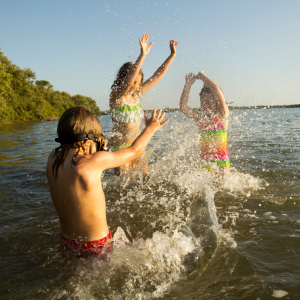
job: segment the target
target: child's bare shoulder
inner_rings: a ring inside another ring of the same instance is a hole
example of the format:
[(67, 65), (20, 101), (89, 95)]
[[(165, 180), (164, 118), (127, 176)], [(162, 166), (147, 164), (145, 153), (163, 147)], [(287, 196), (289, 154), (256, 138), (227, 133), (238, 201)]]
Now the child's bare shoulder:
[(50, 159), (55, 159), (56, 155), (55, 154), (55, 150), (52, 150), (48, 157), (48, 161)]
[(99, 151), (97, 152), (84, 157), (88, 162), (91, 166), (92, 167), (98, 168), (102, 166), (107, 160), (111, 159), (111, 152), (103, 151)]
[(47, 165), (51, 164), (52, 165), (56, 157), (55, 152), (54, 150), (49, 154), (48, 159)]
[(55, 154), (54, 150), (49, 154), (47, 163), (46, 167), (47, 177), (51, 172), (52, 174), (52, 167), (56, 157)]

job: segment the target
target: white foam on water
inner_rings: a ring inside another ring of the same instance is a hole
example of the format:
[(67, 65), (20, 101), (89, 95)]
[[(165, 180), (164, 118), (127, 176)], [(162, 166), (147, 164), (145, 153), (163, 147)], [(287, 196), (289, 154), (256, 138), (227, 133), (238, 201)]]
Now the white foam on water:
[(220, 188), (224, 189), (232, 193), (236, 193), (246, 195), (248, 198), (251, 194), (251, 191), (255, 191), (264, 189), (269, 185), (265, 180), (258, 178), (255, 177), (249, 174), (246, 174), (238, 172), (233, 172), (229, 175), (224, 177), (222, 182), (221, 180), (221, 184)]
[(273, 215), (272, 214), (272, 212), (266, 212), (262, 214), (265, 216)]
[(156, 297), (161, 297), (170, 286), (175, 282), (187, 276), (186, 267), (183, 262), (186, 255), (200, 246), (195, 242), (191, 236), (187, 236), (176, 230), (171, 234), (159, 232), (155, 232), (152, 238), (144, 240), (142, 239), (137, 239), (130, 243), (123, 235), (122, 229), (118, 229), (116, 238), (117, 242), (108, 262), (102, 261), (97, 258), (80, 259), (73, 275), (69, 277), (68, 281), (63, 283), (64, 287), (58, 291), (52, 291), (51, 299), (60, 299), (62, 296), (65, 299), (99, 299), (99, 295), (105, 295), (104, 299), (152, 299)]
[(281, 298), (289, 294), (288, 293), (288, 292), (281, 290), (273, 290), (273, 292), (272, 297), (279, 298)]
[(243, 216), (245, 219), (258, 219), (258, 218), (255, 214), (251, 214), (247, 213)]
[[(191, 237), (187, 237), (176, 230), (172, 236), (165, 233), (159, 232), (154, 233), (152, 238), (147, 240), (139, 239), (133, 241), (131, 246), (121, 247), (112, 253), (111, 262), (117, 266), (130, 271), (123, 280), (123, 294), (125, 288), (127, 297), (133, 299), (139, 299), (140, 295), (144, 299), (151, 299), (154, 297), (162, 296), (165, 290), (174, 282), (180, 279), (183, 275), (185, 271), (185, 267), (182, 262), (185, 255), (194, 250), (196, 246)], [(147, 286), (150, 282), (154, 291), (151, 292), (147, 291)], [(139, 285), (133, 284), (139, 282)]]
[(221, 229), (219, 231), (218, 238), (218, 242), (219, 246), (221, 244), (227, 248), (231, 248), (235, 249), (237, 248), (237, 244), (233, 237), (234, 235), (233, 231)]

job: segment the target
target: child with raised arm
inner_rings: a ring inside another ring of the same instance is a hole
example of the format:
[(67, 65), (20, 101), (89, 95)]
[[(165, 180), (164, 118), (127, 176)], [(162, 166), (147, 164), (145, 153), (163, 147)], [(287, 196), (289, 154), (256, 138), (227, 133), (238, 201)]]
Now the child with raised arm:
[(141, 155), (155, 132), (170, 120), (162, 121), (165, 114), (160, 109), (157, 113), (155, 108), (152, 116), (143, 132), (130, 147), (113, 152), (106, 152), (108, 140), (102, 135), (101, 124), (89, 109), (83, 106), (77, 106), (66, 110), (60, 118), (57, 129), (58, 137), (56, 141), (62, 144), (49, 155), (47, 166), (47, 174), (50, 193), (61, 224), (61, 235), (60, 242), (64, 247), (79, 251), (80, 254), (87, 253), (100, 254), (105, 246), (109, 252), (112, 248), (112, 236), (107, 223), (105, 197), (101, 183), (101, 175), (104, 170), (117, 167), (135, 159)]
[[(228, 126), (229, 110), (221, 89), (214, 81), (204, 74), (204, 70), (195, 75), (189, 72), (186, 76), (185, 80), (186, 82), (180, 100), (180, 110), (189, 118), (196, 122), (199, 128), (200, 140), (200, 153), (201, 165), (210, 170), (220, 171), (225, 174), (229, 174), (230, 163), (227, 145), (227, 130)], [(204, 85), (200, 93), (200, 106), (203, 112), (203, 113), (196, 112), (191, 108), (187, 106), (189, 94), (190, 90), (197, 78), (203, 81)]]
[[(113, 124), (111, 140), (112, 151), (124, 148), (129, 147), (140, 134), (140, 129), (142, 120), (144, 117), (142, 106), (139, 102), (141, 95), (145, 93), (149, 90), (161, 80), (167, 71), (176, 55), (176, 47), (178, 43), (172, 40), (170, 42), (170, 47), (171, 53), (164, 63), (160, 66), (150, 78), (144, 82), (144, 75), (141, 69), (144, 60), (150, 51), (152, 44), (152, 42), (148, 45), (149, 34), (144, 34), (139, 40), (140, 42), (141, 52), (135, 63), (129, 62), (125, 63), (120, 69), (114, 82), (111, 88), (109, 103)], [(141, 162), (144, 156), (141, 156), (136, 159), (129, 161), (120, 168), (116, 168), (115, 172), (117, 176), (123, 174), (135, 165)], [(143, 172), (147, 172), (147, 164)]]

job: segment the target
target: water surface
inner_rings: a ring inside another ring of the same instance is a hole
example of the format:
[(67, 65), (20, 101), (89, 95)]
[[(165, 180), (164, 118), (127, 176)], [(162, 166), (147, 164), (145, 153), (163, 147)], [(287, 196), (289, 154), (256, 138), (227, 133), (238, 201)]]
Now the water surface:
[[(199, 147), (197, 127), (180, 113), (167, 114), (172, 121), (156, 134), (148, 148), (150, 170), (148, 176), (142, 177), (137, 169), (134, 179), (114, 177), (112, 170), (105, 173), (102, 180), (107, 202), (107, 219), (113, 233), (121, 226), (129, 238), (131, 245), (118, 244), (107, 263), (96, 258), (78, 259), (67, 256), (57, 244), (60, 233), (59, 221), (51, 201), (45, 171), (47, 156), (56, 145), (55, 141), (57, 121), (6, 125), (0, 128), (0, 194), (1, 216), (0, 220), (1, 236), (0, 257), (1, 271), (0, 296), (4, 299), (273, 299), (280, 296), (284, 299), (300, 299), (300, 161), (299, 157), (300, 127), (300, 109), (233, 110), (229, 125), (228, 145), (232, 168), (232, 175), (223, 179), (199, 168)], [(201, 256), (195, 264), (186, 264), (185, 259), (196, 247), (191, 238), (180, 233), (177, 228), (186, 223), (190, 204), (202, 196), (203, 188), (207, 183), (212, 192), (218, 219), (217, 227), (218, 233), (217, 245), (209, 248), (202, 239), (198, 239)], [(109, 137), (112, 126), (109, 116), (101, 116), (100, 120), (105, 132)]]

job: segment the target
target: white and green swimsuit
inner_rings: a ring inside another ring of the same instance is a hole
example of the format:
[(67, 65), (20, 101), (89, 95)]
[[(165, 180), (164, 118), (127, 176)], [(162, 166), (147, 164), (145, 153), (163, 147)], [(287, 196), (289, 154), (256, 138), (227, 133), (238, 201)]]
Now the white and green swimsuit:
[(114, 109), (110, 109), (110, 112), (112, 119), (120, 122), (129, 123), (136, 123), (141, 122), (141, 121), (144, 117), (144, 113), (142, 107), (143, 106), (139, 103), (133, 105), (125, 104), (120, 107)]
[[(120, 107), (114, 109), (110, 109), (110, 113), (113, 121), (114, 120), (119, 122), (130, 123), (140, 123), (141, 121), (144, 117), (144, 114), (141, 103), (138, 103), (133, 105), (125, 104), (124, 104)], [(113, 146), (111, 151), (115, 151), (119, 149), (130, 147), (132, 145), (123, 145), (119, 146)]]

